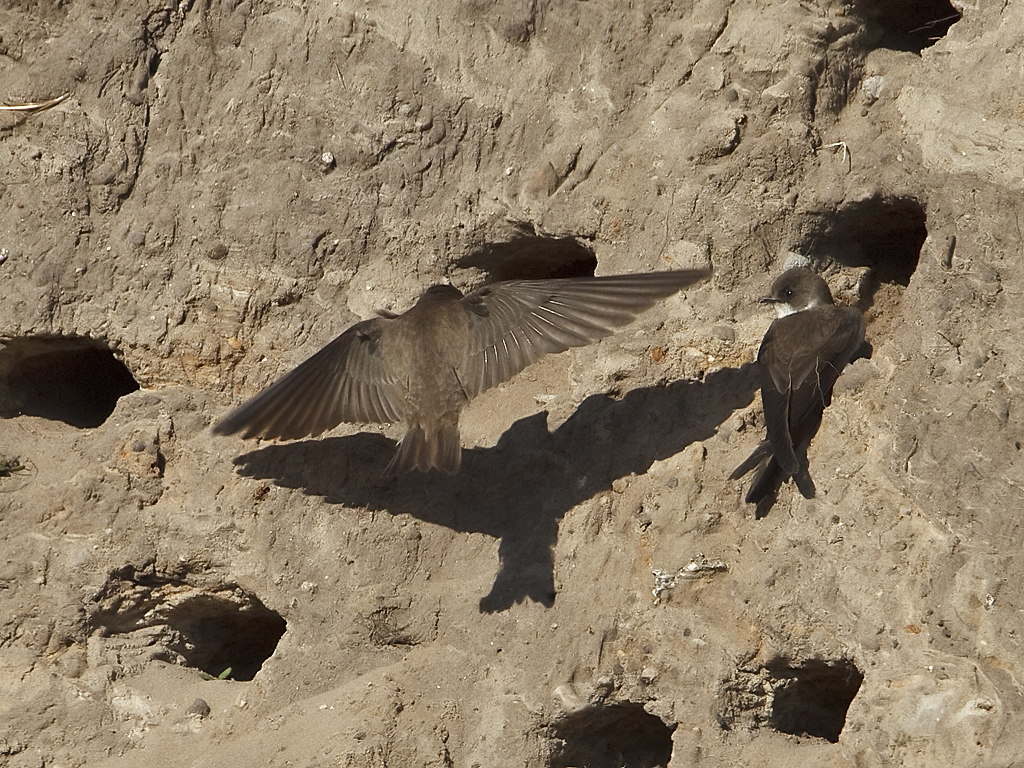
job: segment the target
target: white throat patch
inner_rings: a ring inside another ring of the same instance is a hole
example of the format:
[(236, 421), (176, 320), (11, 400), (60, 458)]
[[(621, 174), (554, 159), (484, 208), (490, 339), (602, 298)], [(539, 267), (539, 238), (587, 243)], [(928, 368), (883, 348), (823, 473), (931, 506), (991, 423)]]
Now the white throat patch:
[(775, 303), (774, 306), (777, 318), (782, 318), (792, 314), (796, 311), (789, 303)]
[(798, 310), (792, 304), (784, 302), (775, 303), (774, 306), (776, 312), (777, 318), (781, 318), (799, 311), (803, 311), (821, 305), (821, 301), (817, 299), (814, 299), (806, 306)]

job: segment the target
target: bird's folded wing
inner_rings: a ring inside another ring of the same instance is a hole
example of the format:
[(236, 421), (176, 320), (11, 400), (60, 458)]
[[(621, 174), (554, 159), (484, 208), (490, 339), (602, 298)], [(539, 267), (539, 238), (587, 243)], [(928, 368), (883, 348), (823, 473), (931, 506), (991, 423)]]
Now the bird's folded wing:
[[(798, 465), (793, 442), (795, 433), (802, 433), (805, 422), (819, 418), (823, 409), (829, 405), (834, 384), (864, 339), (864, 324), (862, 316), (854, 309), (829, 305), (783, 317), (774, 322), (765, 336), (758, 357), (762, 372), (762, 397), (767, 433), (777, 460), (784, 470), (791, 474), (797, 471)], [(791, 339), (800, 337), (802, 344), (780, 343), (779, 338)]]
[(761, 393), (767, 439), (770, 443), (773, 455), (780, 466), (791, 475), (798, 470), (799, 465), (790, 429), (790, 398), (792, 393), (790, 389), (779, 390), (774, 387), (771, 377), (763, 369)]
[(468, 397), (472, 397), (510, 378), (545, 355), (592, 343), (610, 334), (658, 301), (709, 276), (711, 269), (699, 269), (629, 275), (530, 281), (509, 281), (487, 286), (468, 295), (461, 301), (469, 320), (469, 347), (464, 361), (457, 372)]
[[(764, 338), (758, 357), (759, 362), (770, 372), (776, 389), (780, 391), (800, 389), (809, 382), (823, 393), (829, 389), (817, 380), (825, 375), (833, 383), (864, 340), (864, 320), (858, 311), (852, 308), (829, 305), (786, 316), (775, 321)], [(798, 337), (803, 341), (799, 344), (775, 344), (777, 337), (792, 339)], [(806, 322), (813, 318), (814, 323)]]
[(216, 425), (213, 430), (217, 434), (242, 433), (243, 438), (259, 437), (289, 439), (318, 435), (342, 422), (371, 422), (386, 423), (400, 420), (404, 416), (406, 390), (399, 378), (387, 364), (382, 352), (381, 335), (391, 319), (375, 318), (354, 325), (307, 360), (234, 411)]

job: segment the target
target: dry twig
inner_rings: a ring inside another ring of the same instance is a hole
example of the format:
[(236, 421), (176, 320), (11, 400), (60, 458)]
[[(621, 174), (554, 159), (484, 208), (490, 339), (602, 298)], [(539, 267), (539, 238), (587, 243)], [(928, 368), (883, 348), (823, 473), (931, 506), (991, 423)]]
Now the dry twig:
[(32, 113), (43, 111), (51, 108), (59, 104), (70, 97), (71, 93), (66, 93), (56, 98), (41, 102), (12, 105), (0, 105), (0, 112), (9, 112)]

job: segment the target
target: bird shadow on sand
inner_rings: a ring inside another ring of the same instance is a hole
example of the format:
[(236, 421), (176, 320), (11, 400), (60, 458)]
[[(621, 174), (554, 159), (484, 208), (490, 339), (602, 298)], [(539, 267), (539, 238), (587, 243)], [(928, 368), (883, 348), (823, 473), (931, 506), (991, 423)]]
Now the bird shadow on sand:
[(734, 411), (751, 403), (758, 386), (752, 364), (715, 371), (701, 381), (677, 381), (664, 386), (634, 389), (618, 400), (604, 394), (588, 397), (565, 423), (550, 432), (545, 411), (516, 421), (492, 448), (464, 449), (460, 474), (453, 477), (416, 473), (387, 480), (380, 478), (395, 449), (395, 441), (370, 433), (266, 446), (235, 458), (241, 475), (270, 480), (281, 486), (295, 488), (333, 504), (405, 514), (461, 532), (483, 533), (499, 539), (500, 567), (490, 593), (480, 600), (481, 612), (503, 611), (528, 598), (551, 607), (555, 598), (553, 556), (560, 518), (576, 505), (610, 488), (614, 480), (632, 474), (644, 474), (654, 462), (673, 456), (691, 444), (709, 438)]

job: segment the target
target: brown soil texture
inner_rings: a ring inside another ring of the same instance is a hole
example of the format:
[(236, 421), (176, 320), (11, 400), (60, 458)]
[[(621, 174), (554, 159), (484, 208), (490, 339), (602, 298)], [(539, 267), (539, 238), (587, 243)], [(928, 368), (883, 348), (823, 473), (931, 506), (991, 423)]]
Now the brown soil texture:
[[(1021, 558), (1024, 284), (1022, 261), (1024, 6), (1010, 2), (839, 0), (422, 0), (3, 0), (0, 4), (0, 100), (15, 106), (71, 94), (49, 110), (0, 110), (0, 723), (0, 763), (15, 768), (174, 766), (648, 768), (702, 766), (1009, 766), (1024, 752), (1024, 562)], [(462, 473), (380, 479), (402, 427), (347, 425), (319, 438), (277, 443), (212, 436), (210, 424), (361, 319), (407, 309), (425, 287), (445, 280), (466, 291), (494, 279), (635, 272), (713, 264), (715, 275), (593, 346), (550, 356), (473, 402), (464, 415)], [(757, 301), (794, 253), (825, 275), (838, 301), (864, 309), (874, 354), (845, 371), (808, 454), (818, 496), (806, 501), (789, 482), (761, 514), (742, 501), (747, 482), (726, 479), (764, 435), (754, 358), (771, 313)]]

